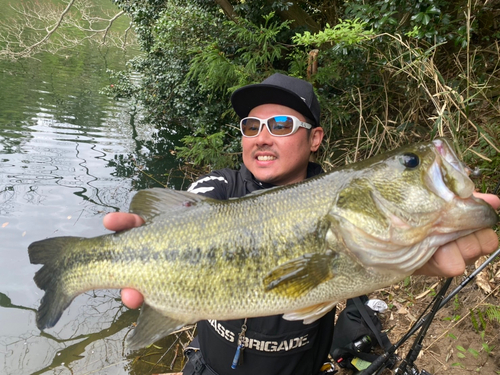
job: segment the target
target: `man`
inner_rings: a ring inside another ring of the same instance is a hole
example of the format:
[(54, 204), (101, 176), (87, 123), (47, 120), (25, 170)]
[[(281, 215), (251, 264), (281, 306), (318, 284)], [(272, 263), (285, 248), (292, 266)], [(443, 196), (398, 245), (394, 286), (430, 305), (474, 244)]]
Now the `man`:
[[(240, 124), (242, 133), (243, 165), (239, 171), (226, 169), (215, 171), (193, 183), (187, 191), (219, 199), (240, 197), (256, 190), (298, 182), (322, 172), (319, 165), (309, 162), (310, 155), (319, 149), (324, 133), (320, 125), (320, 108), (311, 84), (302, 80), (275, 73), (260, 84), (246, 86), (236, 91), (231, 98), (233, 107), (242, 120)], [(329, 313), (314, 323), (306, 325), (299, 321), (287, 321), (278, 316), (227, 321), (202, 321), (198, 325), (200, 351), (207, 366), (204, 374), (317, 374), (322, 364), (326, 360), (332, 337), (334, 313)], [(474, 260), (481, 255), (491, 253), (498, 245), (497, 236), (491, 229), (480, 231), (443, 246), (420, 272), (431, 275), (450, 276), (462, 274), (465, 264)], [(144, 221), (136, 215), (117, 213), (105, 216), (104, 223), (109, 230), (120, 230), (141, 225)], [(140, 307), (142, 296), (134, 290), (123, 289), (122, 294), (123, 303), (132, 308)], [(239, 335), (245, 336), (245, 347), (242, 361), (234, 361)], [(484, 199), (498, 209), (500, 199), (491, 195), (483, 195)]]

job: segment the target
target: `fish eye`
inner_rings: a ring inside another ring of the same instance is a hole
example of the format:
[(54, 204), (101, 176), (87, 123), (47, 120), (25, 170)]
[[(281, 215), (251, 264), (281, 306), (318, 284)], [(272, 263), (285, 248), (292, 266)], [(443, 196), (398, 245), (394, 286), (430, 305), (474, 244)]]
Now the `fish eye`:
[(402, 155), (400, 159), (400, 163), (407, 168), (412, 169), (418, 167), (420, 163), (420, 159), (418, 155), (409, 152)]

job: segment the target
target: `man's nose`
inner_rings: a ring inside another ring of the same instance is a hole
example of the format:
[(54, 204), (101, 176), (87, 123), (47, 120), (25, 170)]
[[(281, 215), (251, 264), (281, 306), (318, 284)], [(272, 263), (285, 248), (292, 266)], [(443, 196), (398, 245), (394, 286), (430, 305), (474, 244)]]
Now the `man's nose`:
[(269, 144), (273, 143), (273, 140), (274, 138), (272, 134), (271, 135), (266, 125), (265, 124), (261, 124), (261, 130), (260, 134), (256, 137), (256, 143), (259, 144)]

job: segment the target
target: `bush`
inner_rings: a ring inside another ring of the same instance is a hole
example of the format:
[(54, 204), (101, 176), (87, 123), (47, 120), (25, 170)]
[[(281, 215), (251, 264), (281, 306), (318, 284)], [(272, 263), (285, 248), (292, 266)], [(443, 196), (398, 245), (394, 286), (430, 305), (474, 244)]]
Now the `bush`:
[[(469, 5), (463, 0), (359, 1), (297, 1), (293, 2), (262, 0), (253, 2), (207, 1), (154, 0), (131, 1), (115, 0), (134, 20), (144, 54), (131, 63), (131, 70), (141, 73), (142, 81), (133, 88), (126, 84), (122, 94), (132, 96), (146, 107), (150, 123), (176, 131), (189, 133), (178, 153), (180, 158), (202, 169), (237, 165), (239, 145), (236, 119), (229, 102), (230, 94), (239, 86), (260, 81), (274, 72), (281, 72), (310, 80), (314, 84), (322, 106), (322, 122), (328, 137), (317, 158), (328, 168), (364, 158), (406, 142), (428, 139), (435, 136), (450, 136), (467, 161), (484, 169), (483, 182), (487, 188), (494, 169), (499, 163), (499, 99), (498, 84), (500, 80), (498, 41), (500, 33), (498, 0)], [(311, 76), (311, 55), (317, 49), (317, 69)]]

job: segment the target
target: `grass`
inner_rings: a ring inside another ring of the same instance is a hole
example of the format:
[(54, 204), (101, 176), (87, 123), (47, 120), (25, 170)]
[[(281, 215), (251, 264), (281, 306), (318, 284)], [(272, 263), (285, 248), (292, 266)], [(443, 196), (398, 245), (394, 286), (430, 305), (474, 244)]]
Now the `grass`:
[(450, 51), (447, 45), (426, 45), (422, 42), (395, 35), (383, 35), (389, 42), (390, 48), (372, 51), (373, 64), (384, 62), (379, 68), (381, 85), (377, 91), (359, 87), (344, 95), (344, 112), (350, 109), (351, 120), (343, 123), (343, 134), (351, 134), (355, 136), (343, 136), (327, 133), (327, 143), (318, 160), (330, 169), (369, 157), (385, 150), (392, 149), (411, 142), (424, 141), (437, 137), (449, 137), (463, 159), (473, 169), (477, 167), (483, 171), (477, 183), (483, 192), (492, 191), (498, 182), (498, 168), (500, 164), (500, 91), (498, 87), (500, 80), (500, 48), (497, 42), (481, 49)]

